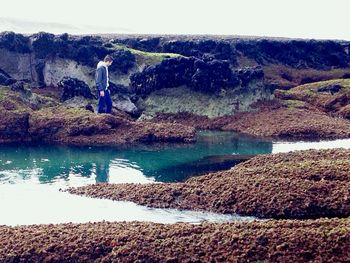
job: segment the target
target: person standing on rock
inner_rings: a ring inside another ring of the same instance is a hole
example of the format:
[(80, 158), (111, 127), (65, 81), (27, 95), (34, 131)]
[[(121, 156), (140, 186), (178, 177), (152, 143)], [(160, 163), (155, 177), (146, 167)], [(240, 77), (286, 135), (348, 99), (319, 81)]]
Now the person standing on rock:
[(111, 100), (110, 92), (108, 88), (109, 84), (108, 67), (113, 63), (113, 59), (110, 55), (106, 55), (103, 61), (99, 61), (99, 63), (97, 64), (95, 80), (96, 80), (96, 85), (98, 93), (98, 107), (97, 112), (100, 113), (111, 113), (112, 111), (112, 98)]

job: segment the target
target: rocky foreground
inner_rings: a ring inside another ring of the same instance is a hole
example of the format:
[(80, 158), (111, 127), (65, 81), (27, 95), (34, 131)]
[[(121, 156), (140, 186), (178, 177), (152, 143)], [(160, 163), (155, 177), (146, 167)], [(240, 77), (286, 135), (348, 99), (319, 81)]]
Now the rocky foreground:
[(137, 122), (130, 117), (117, 110), (112, 114), (97, 114), (85, 108), (71, 107), (64, 105), (54, 98), (37, 94), (22, 86), (19, 90), (15, 90), (5, 87), (0, 87), (0, 110), (2, 113), (0, 117), (0, 144), (9, 143), (38, 143), (80, 145), (116, 145), (138, 143), (163, 142), (193, 142), (195, 135), (195, 129), (191, 127), (179, 124), (142, 122)]
[(241, 223), (207, 224), (194, 225), (179, 223), (172, 225), (133, 222), (129, 223), (110, 223), (45, 225), (12, 227), (0, 226), (0, 262), (7, 262), (350, 262), (350, 219), (321, 219), (302, 221), (290, 220)]
[(89, 196), (96, 198), (106, 198), (114, 200), (125, 200), (152, 207), (188, 209), (224, 213), (237, 213), (241, 215), (254, 216), (265, 218), (288, 219), (293, 218), (298, 219), (328, 217), (350, 217), (350, 150), (335, 149), (333, 150), (312, 150), (257, 156), (226, 171), (212, 173), (204, 176), (194, 177), (182, 183), (150, 184), (99, 184), (67, 189), (70, 193)]

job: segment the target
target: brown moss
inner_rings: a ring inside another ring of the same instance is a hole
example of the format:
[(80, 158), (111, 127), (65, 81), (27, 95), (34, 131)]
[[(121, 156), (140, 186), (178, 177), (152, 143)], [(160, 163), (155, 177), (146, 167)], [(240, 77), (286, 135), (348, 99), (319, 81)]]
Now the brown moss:
[(210, 224), (206, 223), (198, 225), (180, 223), (171, 225), (132, 222), (128, 223), (110, 223), (106, 222), (96, 223), (25, 226), (12, 227), (0, 226), (0, 262), (7, 262), (219, 262), (349, 262), (350, 258), (350, 223), (349, 219), (322, 219), (318, 220), (295, 221), (287, 220), (241, 223)]
[[(253, 113), (244, 113), (231, 117), (226, 118), (227, 124), (221, 127), (222, 130), (233, 131), (257, 136), (272, 137), (286, 139), (312, 139), (325, 138), (329, 139), (342, 138), (350, 138), (350, 122), (346, 119), (330, 117), (326, 113), (315, 110), (283, 107), (275, 110), (260, 111)], [(226, 120), (223, 117), (221, 121)]]
[(350, 150), (334, 149), (336, 150), (312, 150), (278, 154), (258, 156), (236, 166), (230, 170), (193, 178), (183, 183), (155, 184), (144, 185), (132, 184), (122, 184), (118, 185), (110, 184), (92, 185), (76, 188), (71, 188), (67, 191), (76, 194), (85, 195), (98, 198), (108, 198), (114, 200), (126, 200), (153, 207), (167, 207), (211, 211), (223, 213), (237, 213), (243, 215), (250, 215), (262, 217), (283, 218), (313, 218), (323, 216), (331, 217), (338, 216), (350, 216), (350, 199), (349, 195), (350, 183)]
[(131, 121), (116, 114), (96, 114), (84, 109), (68, 108), (60, 106), (56, 107), (46, 108), (35, 112), (31, 115), (29, 131), (34, 140), (39, 140), (51, 143), (59, 143), (81, 145), (115, 145), (138, 142), (193, 142), (195, 134), (195, 129), (187, 126), (165, 123), (137, 122)]
[[(335, 79), (337, 80), (332, 80), (313, 83), (298, 86), (294, 88), (287, 91), (277, 90), (275, 92), (276, 97), (283, 99), (289, 99), (301, 101), (311, 104), (323, 111), (328, 113), (334, 116), (340, 116), (348, 119), (348, 109), (350, 102), (350, 79)], [(322, 87), (326, 87), (331, 85), (338, 85), (342, 88), (337, 92), (332, 92), (322, 91)]]

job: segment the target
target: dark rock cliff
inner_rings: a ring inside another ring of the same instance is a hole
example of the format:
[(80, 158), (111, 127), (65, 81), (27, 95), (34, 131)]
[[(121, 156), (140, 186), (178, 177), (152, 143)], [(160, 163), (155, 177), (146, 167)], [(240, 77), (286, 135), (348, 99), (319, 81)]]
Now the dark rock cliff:
[[(10, 85), (18, 81), (27, 83), (34, 87), (44, 87), (49, 86), (64, 87), (58, 84), (68, 78), (74, 79), (86, 88), (83, 94), (94, 93), (94, 72), (97, 62), (108, 54), (114, 58), (114, 62), (110, 68), (110, 79), (116, 89), (112, 92), (116, 99), (123, 97), (123, 102), (118, 105), (127, 103), (132, 109), (138, 103), (141, 108), (147, 108), (147, 97), (158, 91), (180, 87), (185, 87), (191, 91), (192, 100), (212, 100), (221, 96), (231, 97), (224, 103), (234, 104), (241, 102), (244, 110), (249, 110), (248, 104), (258, 100), (271, 99), (272, 90), (279, 88), (290, 88), (304, 82), (336, 78), (350, 73), (349, 43), (342, 41), (331, 41), (243, 38), (211, 36), (129, 36), (118, 35), (98, 36), (74, 36), (66, 34), (58, 35), (42, 32), (31, 35), (23, 35), (12, 32), (2, 32), (0, 36), (0, 85)], [(70, 91), (67, 87), (63, 91), (70, 96), (81, 96), (81, 92)], [(215, 113), (217, 115), (230, 113), (230, 110)], [(164, 97), (168, 94), (157, 93)], [(137, 96), (143, 97), (141, 102)]]

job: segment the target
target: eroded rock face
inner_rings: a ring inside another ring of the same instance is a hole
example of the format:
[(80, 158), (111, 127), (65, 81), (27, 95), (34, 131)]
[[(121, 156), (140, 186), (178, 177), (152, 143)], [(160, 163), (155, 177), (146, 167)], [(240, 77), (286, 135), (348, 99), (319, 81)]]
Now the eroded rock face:
[[(199, 97), (190, 98), (195, 102), (181, 108), (186, 110), (199, 103), (204, 94), (217, 94), (211, 100), (217, 100), (222, 103), (226, 93), (230, 95), (226, 105), (227, 111), (220, 109), (217, 113), (209, 116), (218, 116), (252, 109), (249, 104), (262, 99), (272, 99), (271, 90), (285, 84), (289, 88), (303, 81), (334, 77), (340, 74), (345, 75), (349, 73), (344, 69), (336, 73), (337, 69), (349, 67), (349, 56), (345, 42), (327, 41), (259, 39), (243, 39), (231, 37), (177, 36), (159, 36), (145, 37), (121, 36), (113, 40), (96, 36), (72, 36), (67, 34), (55, 35), (43, 32), (27, 36), (10, 32), (0, 33), (0, 67), (7, 75), (0, 73), (0, 83), (7, 85), (13, 80), (22, 80), (34, 87), (56, 86), (63, 77), (75, 78), (85, 82), (94, 91), (95, 68), (98, 61), (108, 54), (114, 58), (114, 62), (110, 68), (110, 79), (117, 87), (111, 90), (116, 99), (115, 106), (119, 109), (124, 109), (131, 115), (139, 115), (134, 107), (148, 111), (173, 112), (172, 110), (163, 111), (163, 106), (148, 109), (148, 101), (152, 101), (160, 90), (187, 86), (186, 91), (194, 95), (193, 91), (198, 91)], [(341, 112), (343, 117), (349, 115), (345, 107)], [(333, 69), (331, 73), (320, 72), (320, 69)], [(200, 112), (199, 108), (188, 111), (193, 113)], [(171, 109), (173, 101), (167, 100)], [(234, 92), (229, 90), (235, 90), (235, 99), (231, 96)], [(137, 93), (142, 99), (137, 98), (133, 93)], [(174, 53), (165, 56), (164, 52)], [(307, 72), (306, 76), (298, 76)], [(280, 68), (287, 67), (286, 71)], [(257, 67), (263, 64), (263, 68)], [(312, 70), (318, 70), (315, 74)]]
[(233, 90), (224, 91), (218, 94), (209, 94), (195, 91), (184, 86), (168, 89), (163, 89), (153, 92), (146, 99), (137, 101), (137, 105), (142, 111), (142, 118), (152, 118), (158, 114), (156, 113), (169, 113), (180, 114), (184, 112), (202, 116), (206, 116), (212, 118), (227, 115), (233, 115), (243, 111), (250, 111), (254, 110), (251, 105), (261, 98), (270, 99), (271, 93), (263, 88), (263, 81), (257, 81), (248, 86), (243, 87), (239, 86)]

